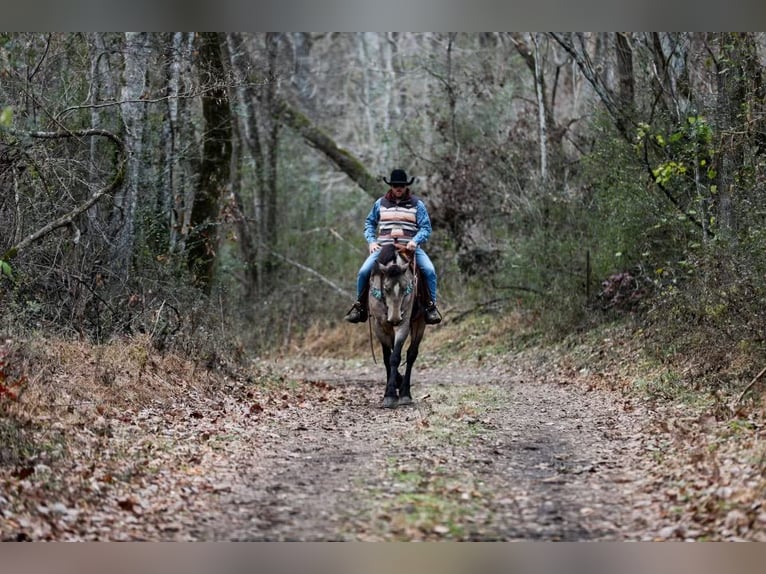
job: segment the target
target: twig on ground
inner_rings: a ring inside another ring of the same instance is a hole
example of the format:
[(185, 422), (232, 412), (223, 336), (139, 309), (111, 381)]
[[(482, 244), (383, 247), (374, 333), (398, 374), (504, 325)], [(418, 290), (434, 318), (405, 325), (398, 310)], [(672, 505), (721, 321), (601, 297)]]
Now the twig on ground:
[(741, 393), (735, 402), (733, 406), (735, 406), (740, 403), (745, 395), (753, 386), (766, 372), (766, 367), (764, 367), (751, 381), (745, 388)]

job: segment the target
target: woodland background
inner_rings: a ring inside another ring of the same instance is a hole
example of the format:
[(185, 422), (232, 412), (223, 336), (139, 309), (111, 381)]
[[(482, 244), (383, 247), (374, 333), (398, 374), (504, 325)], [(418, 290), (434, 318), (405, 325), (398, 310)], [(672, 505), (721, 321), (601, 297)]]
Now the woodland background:
[(445, 323), (482, 313), (524, 315), (532, 338), (554, 339), (616, 320), (628, 320), (658, 353), (699, 355), (712, 370), (739, 360), (734, 380), (712, 374), (705, 383), (713, 386), (751, 379), (766, 361), (766, 225), (766, 132), (763, 33), (175, 33), (0, 33), (0, 331), (9, 337), (54, 336), (99, 343), (142, 332), (158, 350), (172, 349), (213, 360), (223, 355), (249, 356), (293, 344), (338, 325), (353, 299), (356, 272), (366, 253), (361, 228), (372, 201), (386, 190), (380, 178), (398, 167), (418, 178), (413, 190), (427, 203), (435, 230), (426, 248), (437, 266)]

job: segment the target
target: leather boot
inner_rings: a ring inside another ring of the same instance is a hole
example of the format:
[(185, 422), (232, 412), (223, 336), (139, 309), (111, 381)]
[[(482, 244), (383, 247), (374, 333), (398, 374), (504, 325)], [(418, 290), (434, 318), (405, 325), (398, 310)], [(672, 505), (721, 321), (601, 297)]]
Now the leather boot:
[(368, 311), (365, 304), (361, 300), (357, 300), (353, 305), (349, 312), (345, 315), (344, 320), (351, 323), (358, 323), (365, 322), (368, 317)]
[(425, 323), (431, 325), (440, 323), (442, 321), (442, 317), (434, 301), (431, 301), (425, 310)]

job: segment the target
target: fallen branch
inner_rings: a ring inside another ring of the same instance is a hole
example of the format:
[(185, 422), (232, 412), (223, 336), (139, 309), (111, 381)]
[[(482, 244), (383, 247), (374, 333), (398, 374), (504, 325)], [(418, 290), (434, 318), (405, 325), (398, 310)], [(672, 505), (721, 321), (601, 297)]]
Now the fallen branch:
[(364, 165), (348, 151), (339, 147), (331, 137), (320, 129), (304, 114), (283, 99), (278, 99), (276, 107), (276, 114), (279, 120), (296, 132), (311, 145), (320, 151), (358, 185), (363, 190), (376, 199), (385, 192), (385, 187), (376, 177), (369, 173)]
[(355, 299), (356, 295), (344, 289), (317, 271), (309, 267), (278, 253), (271, 249), (268, 251), (274, 256), (316, 277), (326, 284), (333, 288), (337, 292), (347, 298)]
[[(458, 314), (450, 317), (451, 322), (458, 322), (467, 316), (471, 314), (479, 311), (487, 307), (510, 300), (516, 299), (513, 297), (503, 297), (501, 298), (497, 298), (482, 302), (469, 309)], [(523, 289), (528, 290), (533, 291), (530, 289)]]
[(764, 367), (751, 381), (745, 388), (741, 393), (737, 399), (734, 404), (735, 406), (740, 403), (745, 395), (753, 386), (766, 372), (766, 367)]
[[(515, 299), (515, 297), (499, 297), (499, 298), (481, 302), (457, 315), (450, 315), (450, 321), (456, 323), (472, 313), (476, 313), (487, 307), (491, 307), (497, 303), (502, 303), (506, 301), (510, 301)], [(517, 289), (521, 291), (528, 291), (532, 293), (536, 293), (542, 295), (543, 293), (534, 289), (525, 287), (513, 287), (513, 289)]]

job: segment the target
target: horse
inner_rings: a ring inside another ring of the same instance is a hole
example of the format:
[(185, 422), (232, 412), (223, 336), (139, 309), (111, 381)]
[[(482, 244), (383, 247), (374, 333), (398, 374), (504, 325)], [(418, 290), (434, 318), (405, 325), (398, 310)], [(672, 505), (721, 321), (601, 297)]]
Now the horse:
[[(412, 404), (411, 389), (411, 374), (426, 327), (424, 311), (428, 301), (427, 285), (420, 271), (414, 265), (414, 254), (409, 253), (401, 244), (389, 243), (382, 246), (371, 274), (368, 298), (368, 306), (371, 324), (382, 349), (387, 379), (383, 404), (384, 409)], [(406, 355), (406, 367), (403, 377), (399, 372), (403, 345), (409, 337), (410, 342)]]

